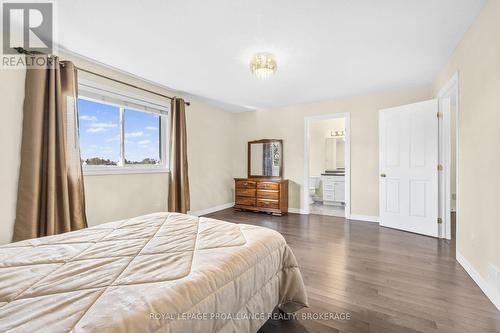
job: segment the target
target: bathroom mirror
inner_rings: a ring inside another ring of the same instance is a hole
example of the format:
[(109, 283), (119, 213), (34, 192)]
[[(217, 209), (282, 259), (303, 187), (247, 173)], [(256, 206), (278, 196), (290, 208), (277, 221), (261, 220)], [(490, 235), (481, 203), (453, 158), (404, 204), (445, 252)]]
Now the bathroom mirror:
[(281, 178), (283, 170), (283, 141), (275, 139), (262, 139), (248, 142), (248, 178)]
[(345, 140), (346, 139), (342, 138), (336, 140), (336, 161), (335, 166), (337, 170), (340, 169), (345, 169)]
[(340, 169), (345, 169), (345, 138), (327, 138), (325, 144), (325, 171), (334, 171)]

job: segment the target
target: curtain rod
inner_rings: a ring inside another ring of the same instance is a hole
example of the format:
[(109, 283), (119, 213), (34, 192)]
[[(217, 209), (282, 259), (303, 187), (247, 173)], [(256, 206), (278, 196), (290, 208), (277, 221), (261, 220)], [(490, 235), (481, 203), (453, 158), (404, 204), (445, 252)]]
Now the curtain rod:
[[(103, 78), (110, 80), (117, 83), (121, 84), (140, 90), (159, 96), (172, 100), (174, 98), (148, 89), (119, 80), (108, 76), (91, 71), (77, 66), (75, 66), (76, 69), (80, 71), (84, 72)], [(30, 55), (43, 54), (41, 53), (28, 51), (21, 47), (16, 47), (14, 48), (18, 53), (23, 54)], [(186, 101), (185, 104), (189, 106), (190, 104), (191, 103)]]

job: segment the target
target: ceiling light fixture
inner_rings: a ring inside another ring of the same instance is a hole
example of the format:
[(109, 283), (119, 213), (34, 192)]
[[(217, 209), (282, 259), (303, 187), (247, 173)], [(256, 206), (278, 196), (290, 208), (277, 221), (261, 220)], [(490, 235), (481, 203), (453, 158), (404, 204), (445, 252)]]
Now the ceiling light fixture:
[(277, 71), (277, 64), (275, 59), (273, 55), (269, 53), (258, 53), (252, 57), (250, 64), (250, 68), (253, 74), (259, 79), (263, 80), (268, 78)]

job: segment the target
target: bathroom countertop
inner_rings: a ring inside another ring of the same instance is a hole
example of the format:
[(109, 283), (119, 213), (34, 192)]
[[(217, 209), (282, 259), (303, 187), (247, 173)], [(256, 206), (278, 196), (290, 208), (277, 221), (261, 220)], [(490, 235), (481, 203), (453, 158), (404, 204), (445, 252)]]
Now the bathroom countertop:
[(323, 173), (320, 175), (325, 176), (345, 176), (345, 173)]

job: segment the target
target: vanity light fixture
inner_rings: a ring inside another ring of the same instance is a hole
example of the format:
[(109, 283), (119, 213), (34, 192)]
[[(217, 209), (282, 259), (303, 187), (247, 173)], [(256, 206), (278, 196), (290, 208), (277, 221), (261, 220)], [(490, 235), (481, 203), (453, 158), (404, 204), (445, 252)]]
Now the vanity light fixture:
[(276, 72), (277, 68), (277, 64), (275, 58), (272, 54), (268, 53), (258, 53), (252, 57), (250, 64), (250, 68), (253, 74), (259, 79), (263, 80), (268, 78)]
[(331, 131), (330, 135), (332, 136), (330, 137), (344, 137), (345, 135), (345, 131), (343, 130), (341, 131)]

